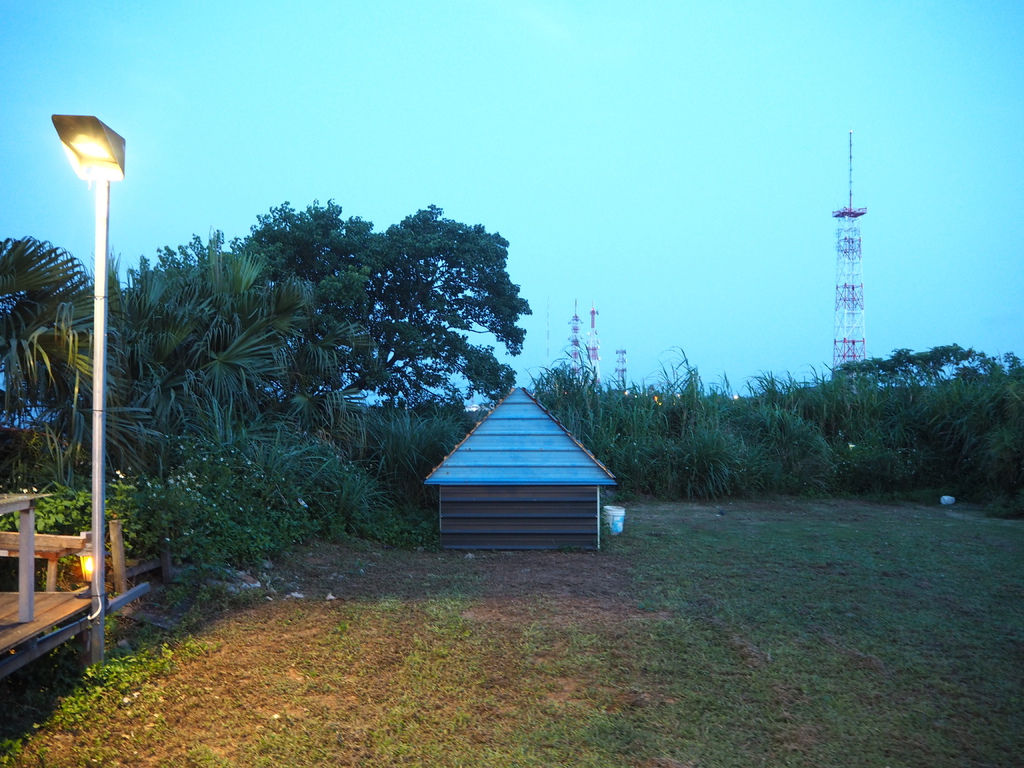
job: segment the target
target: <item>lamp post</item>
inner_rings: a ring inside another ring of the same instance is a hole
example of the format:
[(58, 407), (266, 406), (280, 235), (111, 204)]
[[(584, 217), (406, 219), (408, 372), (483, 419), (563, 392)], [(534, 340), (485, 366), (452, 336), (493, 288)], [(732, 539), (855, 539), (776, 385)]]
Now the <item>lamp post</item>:
[(105, 509), (105, 406), (108, 245), (110, 181), (124, 180), (125, 140), (94, 116), (52, 115), (52, 121), (77, 176), (96, 185), (96, 202), (94, 294), (93, 387), (92, 488), (93, 570), (91, 582), (91, 598), (89, 663), (102, 663), (104, 657), (105, 583), (104, 551)]

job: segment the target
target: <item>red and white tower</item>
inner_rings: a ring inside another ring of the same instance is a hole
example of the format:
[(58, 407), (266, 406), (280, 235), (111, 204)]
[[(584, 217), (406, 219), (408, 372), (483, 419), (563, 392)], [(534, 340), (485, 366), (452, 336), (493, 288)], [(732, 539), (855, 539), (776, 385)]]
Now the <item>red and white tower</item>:
[(844, 363), (866, 359), (866, 343), (864, 317), (864, 289), (862, 273), (861, 235), (858, 219), (867, 212), (867, 208), (854, 208), (852, 190), (852, 129), (849, 140), (849, 199), (847, 207), (833, 212), (832, 216), (840, 220), (837, 232), (837, 265), (834, 337), (833, 370)]
[(581, 349), (581, 339), (580, 335), (581, 325), (581, 321), (578, 312), (578, 302), (574, 304), (574, 314), (570, 320), (571, 334), (569, 338), (570, 344), (570, 352), (571, 366), (572, 370), (575, 374), (579, 374), (581, 370), (581, 360), (582, 356)]
[(599, 350), (600, 346), (596, 326), (596, 316), (599, 314), (592, 302), (592, 307), (590, 311), (591, 319), (591, 325), (588, 337), (587, 348), (589, 363), (593, 372), (595, 384), (600, 385), (600, 362)]

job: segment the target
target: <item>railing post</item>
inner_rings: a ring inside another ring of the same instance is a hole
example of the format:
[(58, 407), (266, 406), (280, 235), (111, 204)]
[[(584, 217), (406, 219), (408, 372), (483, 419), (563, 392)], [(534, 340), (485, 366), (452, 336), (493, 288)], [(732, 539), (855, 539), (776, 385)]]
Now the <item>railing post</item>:
[(128, 591), (124, 545), (123, 540), (122, 521), (118, 519), (112, 519), (108, 522), (110, 534), (110, 542), (114, 583), (115, 588), (120, 595)]

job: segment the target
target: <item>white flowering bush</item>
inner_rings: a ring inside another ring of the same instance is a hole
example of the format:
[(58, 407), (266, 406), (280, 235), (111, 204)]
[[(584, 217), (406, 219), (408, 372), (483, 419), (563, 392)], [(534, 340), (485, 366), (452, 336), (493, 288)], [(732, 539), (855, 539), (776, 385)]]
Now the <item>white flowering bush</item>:
[(203, 565), (252, 565), (312, 535), (338, 537), (350, 532), (353, 519), (370, 514), (378, 494), (374, 482), (323, 444), (314, 441), (296, 445), (294, 441), (239, 438), (224, 444), (198, 439), (182, 440), (178, 446), (176, 468), (164, 478), (139, 481), (138, 492), (139, 513), (148, 528), (169, 541), (175, 559)]

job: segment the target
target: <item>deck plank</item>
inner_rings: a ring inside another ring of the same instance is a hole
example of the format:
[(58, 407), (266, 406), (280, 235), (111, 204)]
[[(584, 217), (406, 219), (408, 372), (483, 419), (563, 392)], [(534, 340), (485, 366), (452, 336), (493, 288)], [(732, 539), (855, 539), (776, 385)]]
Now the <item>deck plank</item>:
[(78, 592), (59, 592), (55, 593), (39, 592), (34, 593), (35, 617), (32, 622), (18, 623), (19, 594), (11, 592), (0, 592), (0, 654), (36, 636), (44, 633), (52, 627), (79, 613), (87, 611), (91, 605), (91, 600), (77, 597), (86, 591), (82, 590)]

